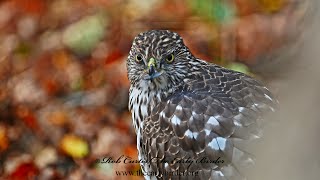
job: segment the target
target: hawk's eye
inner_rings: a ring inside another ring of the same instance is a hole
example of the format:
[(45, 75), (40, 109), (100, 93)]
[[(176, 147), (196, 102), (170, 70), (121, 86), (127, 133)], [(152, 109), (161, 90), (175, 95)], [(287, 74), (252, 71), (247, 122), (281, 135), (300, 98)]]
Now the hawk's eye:
[(173, 62), (174, 58), (174, 56), (175, 55), (171, 54), (166, 57), (166, 61), (169, 63)]
[(135, 59), (137, 62), (141, 62), (143, 58), (142, 57), (141, 55), (136, 55)]

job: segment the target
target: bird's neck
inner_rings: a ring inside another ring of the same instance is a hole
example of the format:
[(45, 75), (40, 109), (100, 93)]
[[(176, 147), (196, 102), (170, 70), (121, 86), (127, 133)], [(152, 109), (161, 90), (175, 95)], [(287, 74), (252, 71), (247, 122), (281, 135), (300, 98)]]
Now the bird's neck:
[[(130, 89), (129, 110), (132, 111), (134, 107), (133, 108), (133, 104), (145, 105), (150, 108), (153, 108), (157, 103), (166, 98), (172, 93), (173, 89), (172, 87), (163, 87), (155, 85), (154, 82), (148, 81), (144, 81), (146, 82), (140, 83), (141, 84), (135, 86), (131, 86)], [(146, 113), (141, 113), (144, 114)]]

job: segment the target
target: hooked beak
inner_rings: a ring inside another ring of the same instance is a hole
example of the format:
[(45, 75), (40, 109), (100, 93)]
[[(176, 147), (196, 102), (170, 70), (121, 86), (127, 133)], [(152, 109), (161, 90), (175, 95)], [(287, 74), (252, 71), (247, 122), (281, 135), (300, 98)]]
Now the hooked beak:
[(162, 74), (162, 72), (158, 72), (156, 69), (156, 60), (154, 58), (150, 58), (149, 62), (148, 63), (148, 74), (145, 78), (145, 80), (152, 80), (158, 77)]

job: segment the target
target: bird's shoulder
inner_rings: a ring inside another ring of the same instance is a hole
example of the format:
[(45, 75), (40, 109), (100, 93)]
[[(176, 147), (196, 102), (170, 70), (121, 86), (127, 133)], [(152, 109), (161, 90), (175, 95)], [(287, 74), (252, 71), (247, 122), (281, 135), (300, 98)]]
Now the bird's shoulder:
[[(257, 120), (262, 118), (264, 113), (274, 109), (277, 105), (277, 101), (272, 95), (268, 89), (258, 81), (242, 73), (223, 68), (216, 65), (203, 62), (202, 68), (185, 79), (184, 83), (177, 87), (173, 93), (159, 102), (151, 109), (151, 113), (146, 123), (149, 127), (165, 129), (169, 126), (174, 130), (175, 135), (181, 137), (185, 135), (188, 129), (193, 132), (200, 131), (205, 134), (210, 134), (206, 129), (218, 136), (228, 137), (232, 135), (237, 136), (235, 132), (235, 127), (240, 130), (245, 129), (251, 125), (256, 128)], [(252, 135), (246, 133), (240, 133), (241, 138), (247, 138)]]
[(254, 78), (243, 73), (228, 69), (221, 66), (203, 61), (198, 59), (201, 64), (200, 68), (195, 72), (186, 77), (183, 84), (180, 88), (183, 91), (177, 91), (173, 97), (182, 93), (185, 91), (190, 92), (189, 95), (192, 96), (199, 95), (203, 95), (213, 97), (220, 101), (225, 101), (223, 100), (232, 101), (238, 107), (252, 108), (257, 108), (264, 112), (264, 111), (273, 110), (277, 107), (278, 103), (276, 99), (265, 85), (264, 85), (258, 80)]

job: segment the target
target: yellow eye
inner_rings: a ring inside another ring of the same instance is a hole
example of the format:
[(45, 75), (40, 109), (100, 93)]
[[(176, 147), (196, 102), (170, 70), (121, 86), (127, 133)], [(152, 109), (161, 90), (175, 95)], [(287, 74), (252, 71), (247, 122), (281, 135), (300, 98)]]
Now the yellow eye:
[(142, 57), (141, 55), (136, 55), (135, 59), (137, 62), (141, 62), (143, 58)]
[(174, 59), (174, 55), (172, 54), (171, 54), (166, 57), (166, 61), (169, 63), (172, 63)]

